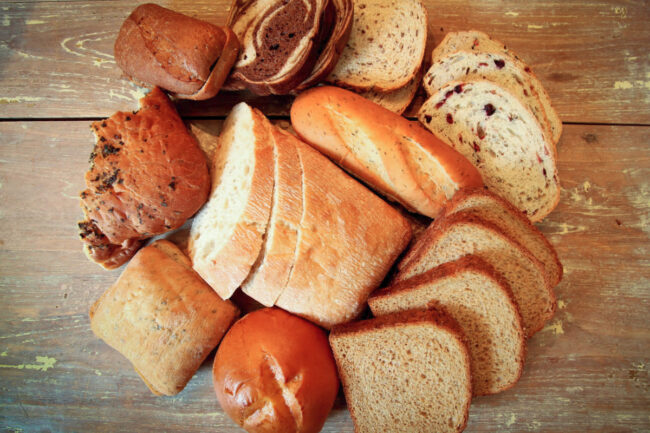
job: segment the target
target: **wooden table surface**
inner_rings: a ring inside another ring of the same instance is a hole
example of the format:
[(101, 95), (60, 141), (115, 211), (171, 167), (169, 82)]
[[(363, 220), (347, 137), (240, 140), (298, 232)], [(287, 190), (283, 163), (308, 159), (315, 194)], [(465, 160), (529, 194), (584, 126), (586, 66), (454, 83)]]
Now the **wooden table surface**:
[[(497, 396), (475, 398), (471, 410), (467, 432), (633, 432), (650, 431), (650, 305), (650, 6), (647, 1), (476, 1), (428, 0), (430, 48), (449, 31), (478, 28), (509, 44), (538, 73), (565, 124), (558, 148), (562, 192), (559, 207), (538, 226), (556, 247), (564, 266), (565, 278), (556, 289), (559, 310), (550, 324), (529, 341), (525, 374), (514, 388)], [(117, 278), (119, 271), (105, 272), (85, 258), (75, 228), (81, 214), (78, 201), (93, 139), (88, 127), (91, 120), (111, 115), (114, 111), (135, 109), (142, 90), (122, 79), (112, 56), (112, 44), (121, 23), (136, 1), (3, 1), (0, 5), (0, 432), (137, 432), (141, 431), (226, 432), (240, 431), (221, 411), (213, 394), (210, 374), (211, 356), (183, 392), (173, 398), (152, 396), (125, 359), (92, 335), (87, 312), (91, 304)], [(208, 102), (179, 104), (181, 112), (194, 127), (217, 132), (223, 118), (242, 94), (222, 94)], [(228, 0), (170, 1), (161, 4), (218, 24), (224, 23), (228, 8)], [(285, 120), (291, 98), (243, 98), (277, 120)], [(353, 432), (353, 425), (340, 397), (325, 427), (324, 432)]]

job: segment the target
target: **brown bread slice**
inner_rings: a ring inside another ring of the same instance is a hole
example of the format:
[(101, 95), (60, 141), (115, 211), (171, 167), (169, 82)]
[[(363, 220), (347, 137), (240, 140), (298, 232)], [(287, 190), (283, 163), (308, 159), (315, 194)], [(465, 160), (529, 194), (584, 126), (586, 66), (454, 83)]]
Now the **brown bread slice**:
[(527, 338), (543, 328), (544, 324), (553, 316), (556, 308), (556, 300), (551, 286), (546, 279), (543, 265), (529, 251), (507, 235), (495, 225), (467, 212), (459, 212), (447, 217), (438, 219), (429, 227), (412, 248), (416, 251), (408, 256), (398, 265), (399, 271), (395, 278), (395, 283), (423, 273), (441, 264), (456, 260), (468, 254), (479, 256), (497, 270), (505, 279), (510, 286), (521, 313)]
[(445, 263), (424, 273), (378, 291), (368, 301), (374, 315), (378, 316), (415, 309), (426, 309), (432, 306), (444, 308), (458, 323), (466, 337), (471, 358), (473, 391), (474, 395), (483, 395), (494, 394), (510, 388), (517, 382), (522, 373), (525, 356), (525, 339), (519, 311), (507, 282), (488, 263), (476, 256), (469, 255), (452, 262)]
[(392, 314), (377, 318), (348, 324), (334, 328), (330, 335), (330, 340), (346, 399), (357, 433), (416, 432), (461, 432), (466, 425), (472, 393), (469, 355), (458, 325), (452, 318), (440, 311), (430, 310)]

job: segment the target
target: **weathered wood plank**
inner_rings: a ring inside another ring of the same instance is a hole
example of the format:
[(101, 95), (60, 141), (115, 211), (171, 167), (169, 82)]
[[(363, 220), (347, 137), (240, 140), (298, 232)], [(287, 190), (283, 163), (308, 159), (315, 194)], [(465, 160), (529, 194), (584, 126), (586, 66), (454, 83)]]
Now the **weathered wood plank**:
[[(93, 144), (87, 122), (0, 122), (0, 302), (0, 423), (7, 431), (100, 432), (157, 430), (193, 432), (240, 432), (222, 413), (213, 395), (210, 373), (211, 356), (181, 395), (169, 399), (152, 396), (125, 359), (91, 334), (87, 313), (89, 306), (117, 278), (119, 271), (106, 272), (86, 260), (76, 236), (75, 224), (80, 215), (76, 195), (82, 188), (87, 159)], [(556, 290), (560, 307), (552, 323), (530, 341), (524, 377), (512, 390), (496, 396), (475, 399), (467, 432), (567, 431), (638, 432), (650, 430), (648, 377), (650, 337), (649, 307), (650, 289), (650, 127), (567, 126), (559, 150), (559, 168), (563, 187), (560, 205), (540, 226), (557, 248), (565, 267), (565, 279)], [(349, 415), (340, 398), (324, 432), (353, 432)], [(218, 132), (219, 121), (196, 121), (195, 126), (207, 132)]]
[[(429, 13), (429, 49), (441, 40), (446, 32), (474, 28), (485, 31), (509, 44), (520, 56), (531, 64), (548, 90), (563, 120), (569, 122), (650, 124), (650, 57), (647, 48), (650, 37), (650, 9), (645, 1), (628, 1), (619, 5), (608, 1), (551, 0), (534, 2), (502, 1), (460, 2), (452, 0), (425, 0)], [(121, 78), (112, 56), (112, 46), (120, 24), (138, 2), (118, 0), (108, 1), (4, 2), (1, 12), (0, 44), (0, 118), (106, 117), (118, 109), (130, 109), (141, 94), (139, 89)], [(160, 3), (184, 13), (223, 25), (228, 13), (230, 0), (165, 0)], [(181, 104), (181, 112), (193, 116), (224, 116), (241, 95), (224, 92), (208, 102)], [(246, 97), (269, 115), (286, 114), (291, 98), (253, 98)]]

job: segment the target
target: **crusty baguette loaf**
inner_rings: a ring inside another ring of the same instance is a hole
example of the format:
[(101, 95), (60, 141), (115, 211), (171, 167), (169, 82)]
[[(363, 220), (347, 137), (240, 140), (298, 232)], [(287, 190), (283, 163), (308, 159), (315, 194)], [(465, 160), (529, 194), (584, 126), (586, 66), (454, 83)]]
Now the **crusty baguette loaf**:
[(354, 2), (354, 15), (351, 32), (346, 46), (336, 66), (326, 80), (332, 84), (357, 90), (373, 90), (386, 92), (395, 90), (408, 84), (418, 71), (424, 57), (427, 35), (427, 12), (420, 0), (361, 0)]
[(263, 115), (244, 103), (240, 103), (234, 107), (224, 124), (219, 139), (219, 145), (212, 169), (213, 188), (209, 200), (193, 221), (188, 248), (194, 268), (223, 299), (228, 299), (248, 275), (260, 252), (269, 219), (273, 189), (273, 145)]
[(430, 310), (398, 313), (344, 325), (334, 328), (329, 338), (356, 433), (417, 432), (459, 432), (463, 430), (467, 422), (472, 393), (469, 355), (460, 327), (451, 317), (441, 311)]
[(461, 155), (426, 131), (417, 124), (393, 113), (352, 92), (334, 87), (320, 87), (305, 91), (296, 99), (291, 109), (291, 118), (293, 127), (303, 139), (341, 166), (390, 199), (399, 202), (410, 210), (432, 217), (438, 215), (444, 205), (460, 187), (482, 185), (481, 177), (476, 169)]
[(431, 306), (443, 307), (458, 323), (466, 337), (471, 358), (472, 386), (474, 395), (484, 395), (497, 393), (510, 388), (518, 381), (523, 369), (525, 354), (525, 336), (522, 326), (520, 314), (508, 284), (488, 263), (476, 256), (469, 255), (452, 262), (442, 264), (424, 273), (378, 291), (369, 298), (369, 305), (374, 315), (378, 316), (416, 309), (425, 309)]
[(420, 83), (420, 74), (417, 74), (411, 81), (404, 86), (395, 90), (387, 92), (374, 91), (372, 90), (359, 93), (363, 97), (397, 114), (402, 114), (408, 107), (414, 98)]
[(562, 265), (554, 248), (541, 231), (526, 218), (524, 214), (503, 198), (483, 188), (468, 188), (459, 191), (445, 208), (444, 215), (449, 215), (461, 211), (473, 213), (484, 220), (496, 225), (512, 238), (516, 240), (531, 252), (544, 266), (547, 279), (553, 287), (561, 282), (563, 271)]
[(487, 187), (505, 198), (526, 214), (531, 221), (540, 221), (556, 207), (560, 197), (560, 187), (552, 143), (529, 109), (507, 91), (495, 83), (484, 80), (468, 80), (448, 83), (435, 93), (424, 103), (419, 112), (419, 120), (436, 135), (470, 160), (480, 172)]
[(207, 284), (191, 269), (189, 261), (176, 246), (167, 241), (159, 240), (139, 251), (123, 272), (115, 284), (102, 295), (90, 309), (91, 328), (96, 335), (127, 358), (154, 394), (174, 395), (182, 390), (208, 355), (218, 343), (238, 314), (238, 310), (231, 302), (221, 300)]
[(399, 271), (393, 282), (399, 282), (423, 273), (441, 264), (456, 260), (468, 254), (476, 255), (494, 267), (505, 279), (510, 286), (522, 316), (525, 331), (528, 338), (541, 329), (554, 314), (556, 307), (555, 296), (550, 284), (546, 279), (543, 265), (529, 251), (507, 235), (498, 227), (470, 213), (458, 212), (447, 217), (438, 219), (429, 227), (412, 248), (413, 254), (408, 254), (398, 265)]

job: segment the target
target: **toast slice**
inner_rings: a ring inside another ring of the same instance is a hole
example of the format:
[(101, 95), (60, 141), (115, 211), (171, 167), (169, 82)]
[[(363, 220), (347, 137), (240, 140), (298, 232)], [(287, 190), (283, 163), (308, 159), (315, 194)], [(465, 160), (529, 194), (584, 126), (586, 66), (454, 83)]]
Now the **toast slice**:
[(188, 249), (195, 271), (224, 299), (228, 299), (247, 277), (260, 252), (269, 219), (272, 202), (273, 184), (273, 144), (263, 115), (243, 102), (235, 106), (225, 121), (212, 167), (212, 190), (209, 200), (196, 216), (191, 227)]
[(363, 0), (354, 2), (354, 14), (351, 32), (346, 46), (338, 62), (326, 81), (339, 86), (359, 90), (372, 90), (386, 92), (398, 89), (408, 84), (420, 68), (425, 50), (427, 34), (427, 12), (420, 0)]
[(421, 274), (444, 263), (454, 261), (468, 254), (476, 255), (492, 266), (498, 273), (502, 275), (511, 288), (522, 317), (526, 336), (530, 337), (543, 328), (544, 324), (553, 316), (556, 308), (556, 300), (552, 289), (546, 279), (543, 265), (526, 249), (496, 226), (470, 213), (458, 212), (447, 217), (436, 220), (420, 238), (413, 247), (415, 253), (406, 257), (398, 266), (399, 270), (395, 278), (395, 282), (401, 282), (413, 276)]
[(554, 288), (562, 280), (563, 267), (553, 246), (538, 228), (534, 225), (517, 209), (510, 203), (494, 193), (482, 188), (468, 188), (459, 191), (445, 208), (444, 215), (450, 215), (460, 211), (469, 212), (478, 216), (484, 220), (496, 225), (506, 234), (515, 239), (533, 254), (544, 266), (547, 279)]
[(476, 256), (469, 255), (455, 261), (443, 264), (424, 273), (378, 291), (369, 298), (369, 304), (374, 316), (382, 316), (393, 313), (415, 309), (426, 309), (432, 306), (441, 307), (457, 321), (467, 339), (468, 347), (471, 359), (472, 385), (474, 395), (485, 395), (497, 393), (513, 387), (520, 377), (523, 369), (525, 354), (525, 337), (522, 327), (520, 314), (508, 284), (488, 263)]
[(438, 311), (430, 310), (392, 314), (369, 320), (352, 323), (334, 328), (329, 337), (347, 402), (357, 433), (414, 432), (461, 432), (466, 425), (472, 394), (471, 385), (470, 358), (460, 330), (457, 323), (447, 315)]
[(480, 172), (487, 187), (505, 198), (526, 214), (531, 221), (540, 221), (556, 207), (560, 197), (560, 187), (552, 143), (530, 110), (504, 88), (485, 79), (449, 82), (430, 97), (422, 106), (418, 115), (419, 120), (436, 135), (470, 160)]

